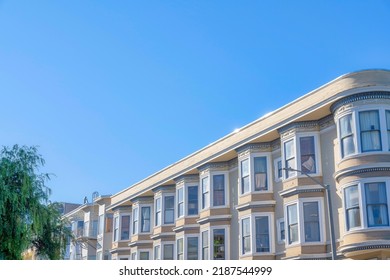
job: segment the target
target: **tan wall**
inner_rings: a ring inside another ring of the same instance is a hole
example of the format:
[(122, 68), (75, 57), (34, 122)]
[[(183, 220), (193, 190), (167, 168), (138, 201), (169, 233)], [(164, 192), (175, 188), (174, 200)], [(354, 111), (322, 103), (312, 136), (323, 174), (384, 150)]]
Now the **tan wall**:
[(230, 215), (230, 208), (219, 208), (215, 209), (210, 209), (204, 210), (200, 212), (199, 219), (203, 219), (211, 216), (226, 215)]
[(354, 232), (344, 235), (342, 243), (342, 246), (351, 245), (362, 242), (373, 240), (390, 240), (390, 229), (386, 230), (376, 230), (374, 231), (370, 229), (371, 230), (364, 231)]
[[(296, 177), (291, 179), (290, 179), (283, 182), (283, 190), (287, 190), (294, 187), (301, 186), (310, 186), (315, 185), (317, 184), (307, 177)], [(314, 176), (312, 177), (321, 183), (323, 183), (323, 179), (322, 176)]]
[(179, 227), (181, 226), (193, 224), (197, 224), (198, 217), (184, 218), (183, 217), (176, 220), (176, 222), (175, 227)]
[(261, 194), (255, 193), (257, 194), (249, 194), (241, 196), (240, 195), (238, 200), (239, 204), (244, 204), (255, 201), (266, 201), (273, 200), (274, 198), (274, 194), (272, 193), (259, 193)]
[(151, 240), (151, 235), (149, 234), (140, 234), (136, 235), (133, 235), (131, 238), (131, 242), (144, 241)]

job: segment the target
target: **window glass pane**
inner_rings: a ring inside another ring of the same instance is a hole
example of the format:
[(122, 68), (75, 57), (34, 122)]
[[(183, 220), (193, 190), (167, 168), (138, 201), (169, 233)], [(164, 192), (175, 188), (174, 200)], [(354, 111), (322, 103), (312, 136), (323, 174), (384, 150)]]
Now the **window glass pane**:
[(320, 241), (320, 234), (319, 215), (318, 202), (305, 202), (304, 204), (303, 202), (304, 219), (305, 241), (308, 242), (316, 242)]
[(149, 260), (149, 252), (140, 252), (140, 260)]
[(154, 247), (154, 260), (160, 260), (160, 245), (158, 245)]
[(381, 137), (380, 132), (379, 115), (379, 111), (366, 111), (359, 113), (359, 118), (361, 137), (362, 152), (370, 151), (374, 151), (381, 150)]
[(115, 217), (114, 220), (114, 241), (118, 241), (119, 235), (118, 237), (119, 233), (119, 217)]
[(250, 225), (250, 219), (248, 218), (246, 218), (242, 220), (242, 252), (243, 254), (251, 252), (251, 248)]
[(155, 213), (156, 211), (155, 218), (155, 224), (156, 226), (160, 226), (161, 224), (161, 197), (160, 197), (156, 199), (155, 204)]
[(209, 188), (208, 177), (206, 177), (202, 179), (202, 209), (208, 208), (209, 206)]
[(352, 186), (345, 188), (345, 198), (346, 218), (347, 228), (348, 230), (352, 228), (359, 227), (361, 226), (360, 213), (359, 198), (359, 194), (358, 187), (356, 186)]
[(280, 223), (280, 240), (283, 241), (285, 240), (285, 223), (286, 222), (282, 221)]
[(142, 207), (141, 210), (141, 232), (149, 232), (150, 230), (150, 207)]
[(225, 179), (224, 175), (214, 175), (213, 178), (213, 206), (220, 206), (225, 205)]
[(385, 183), (369, 183), (365, 184), (365, 188), (367, 208), (367, 213), (368, 225), (369, 227), (376, 226), (389, 226), (388, 219), (388, 211), (387, 200), (386, 187)]
[(130, 235), (130, 216), (128, 215), (124, 216), (122, 216), (121, 225), (121, 240), (128, 240)]
[(282, 162), (283, 161), (279, 160), (277, 162), (277, 177), (278, 179), (282, 178)]
[(287, 207), (288, 219), (288, 228), (289, 240), (289, 244), (291, 244), (295, 242), (298, 242), (299, 238), (298, 237), (298, 227), (297, 208), (297, 204), (294, 204)]
[(310, 136), (308, 137), (301, 137), (300, 140), (301, 165), (301, 170), (307, 173), (315, 173), (316, 171), (316, 162), (314, 140), (314, 136)]
[(174, 223), (174, 196), (165, 196), (164, 199), (164, 224), (170, 224)]
[(183, 240), (182, 238), (177, 240), (177, 260), (183, 260), (184, 258), (183, 254), (184, 250), (183, 244)]
[(249, 161), (250, 160), (246, 159), (242, 161), (241, 162), (241, 194), (243, 194), (249, 192), (250, 185), (249, 171)]
[(340, 131), (341, 147), (342, 157), (355, 153), (355, 146), (353, 137), (352, 122), (352, 115), (350, 114), (340, 118), (339, 124), (340, 122)]
[(386, 116), (387, 132), (388, 148), (390, 152), (390, 111), (386, 111)]
[(187, 240), (187, 260), (198, 260), (198, 237), (188, 237)]
[(214, 255), (214, 260), (224, 260), (225, 258), (225, 229), (214, 229), (213, 231)]
[(265, 157), (255, 157), (254, 160), (254, 175), (255, 191), (259, 191), (266, 190), (268, 189), (267, 184), (267, 158)]
[(188, 215), (198, 215), (198, 186), (191, 186), (189, 187), (188, 188)]
[[(285, 164), (286, 168), (289, 168), (296, 169), (295, 164), (295, 153), (294, 142), (295, 141), (291, 140), (285, 143), (284, 142)], [(286, 170), (286, 178), (288, 178), (295, 175), (295, 171), (292, 171)]]
[(134, 208), (133, 211), (133, 234), (138, 234), (138, 208)]
[(179, 188), (177, 192), (178, 196), (178, 208), (177, 217), (185, 216), (184, 215), (184, 203), (183, 198), (184, 200), (183, 195), (183, 188)]
[(202, 260), (208, 260), (209, 258), (209, 239), (208, 235), (209, 231), (206, 231), (202, 232)]
[(269, 230), (269, 223), (268, 218), (269, 217), (266, 216), (262, 217), (256, 217), (255, 220), (256, 240), (256, 252), (270, 252)]
[(167, 260), (173, 260), (174, 258), (173, 251), (174, 249), (174, 245), (172, 244), (165, 244), (164, 247), (164, 258), (162, 259)]

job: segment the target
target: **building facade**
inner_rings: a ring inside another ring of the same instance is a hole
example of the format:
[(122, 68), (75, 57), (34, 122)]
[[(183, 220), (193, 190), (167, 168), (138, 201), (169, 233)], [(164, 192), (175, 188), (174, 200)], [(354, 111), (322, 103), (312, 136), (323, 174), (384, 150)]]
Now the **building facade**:
[(110, 258), (139, 260), (150, 259), (184, 260), (221, 259), (264, 260), (285, 259), (330, 259), (332, 255), (328, 205), (324, 186), (328, 184), (332, 203), (332, 223), (334, 230), (335, 251), (338, 259), (390, 259), (390, 226), (389, 222), (390, 184), (390, 70), (367, 70), (344, 75), (251, 123), (110, 197), (101, 214), (113, 218), (104, 219), (102, 223), (112, 223), (112, 232), (103, 231), (101, 236), (109, 246)]

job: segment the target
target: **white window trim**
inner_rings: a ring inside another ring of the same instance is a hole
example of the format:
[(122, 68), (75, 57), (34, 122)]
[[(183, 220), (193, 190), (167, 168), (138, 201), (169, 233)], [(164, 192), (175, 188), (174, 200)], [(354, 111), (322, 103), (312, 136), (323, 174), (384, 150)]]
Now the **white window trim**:
[(210, 260), (210, 255), (211, 251), (210, 246), (210, 228), (205, 228), (201, 230), (199, 235), (200, 239), (199, 246), (200, 244), (199, 255), (199, 259), (203, 261), (203, 233), (207, 231), (208, 243), (208, 259), (204, 259), (205, 260)]
[(183, 254), (183, 259), (184, 261), (186, 256), (185, 253), (185, 235), (178, 235), (180, 236), (176, 236), (174, 248), (174, 255), (175, 253), (174, 258), (176, 260), (180, 260), (177, 258), (178, 254), (178, 248), (177, 244), (178, 240), (182, 239), (183, 241), (183, 249), (182, 256)]
[[(131, 230), (132, 236), (134, 236), (139, 234), (140, 220), (140, 208), (138, 204), (137, 206), (132, 209), (132, 218), (133, 218), (131, 222), (132, 222), (132, 232)], [(137, 226), (135, 228), (134, 226), (134, 222), (137, 222)], [(137, 215), (135, 215), (135, 213), (137, 210)]]
[[(325, 219), (324, 206), (324, 202), (323, 198), (318, 198), (312, 197), (314, 198), (300, 198), (296, 200), (290, 202), (284, 205), (285, 224), (285, 228), (286, 248), (296, 246), (297, 244), (308, 245), (318, 245), (326, 243)], [(306, 242), (304, 236), (304, 220), (303, 203), (305, 202), (318, 202), (319, 212), (320, 239), (320, 241), (310, 242)], [(287, 207), (294, 204), (297, 204), (298, 234), (298, 241), (293, 243), (289, 244), (288, 240), (289, 236), (288, 227), (288, 216)]]
[[(119, 213), (115, 213), (113, 217), (113, 227), (112, 238), (112, 242), (116, 243), (120, 241), (120, 217)], [(118, 219), (118, 223), (117, 234), (115, 234), (116, 224), (116, 219)]]
[[(154, 209), (153, 213), (154, 217), (154, 221), (153, 226), (154, 228), (159, 227), (163, 225), (163, 217), (164, 213), (163, 202), (163, 196), (161, 194), (154, 196)], [(160, 223), (158, 225), (156, 224), (157, 220), (156, 218), (157, 214), (157, 200), (160, 199)]]
[[(211, 206), (211, 181), (210, 176), (208, 173), (200, 177), (199, 192), (200, 196), (199, 197), (199, 207), (200, 211), (208, 210)], [(207, 187), (208, 195), (208, 199), (205, 204), (205, 207), (203, 207), (203, 193), (204, 195), (203, 188), (203, 181), (205, 178), (207, 183), (208, 181), (208, 189)]]
[[(344, 223), (344, 231), (347, 235), (347, 233), (363, 231), (371, 230), (386, 229), (390, 229), (390, 181), (389, 177), (371, 177), (369, 178), (365, 178), (353, 181), (346, 184), (342, 186), (343, 203)], [(379, 182), (383, 182), (385, 183), (387, 199), (389, 226), (379, 226), (369, 227), (368, 224), (365, 189), (364, 190), (364, 185), (368, 183), (377, 183)], [(361, 222), (361, 226), (359, 227), (352, 228), (348, 230), (347, 227), (346, 211), (345, 198), (345, 189), (349, 187), (356, 185), (358, 189), (359, 195), (359, 210)]]
[[(156, 243), (158, 244), (154, 244), (153, 247), (153, 255), (152, 259), (155, 260), (162, 260), (162, 254), (161, 256), (162, 248), (161, 243)], [(156, 258), (156, 253), (155, 255), (156, 249), (158, 246), (159, 248), (159, 255), (158, 257), (160, 258)]]

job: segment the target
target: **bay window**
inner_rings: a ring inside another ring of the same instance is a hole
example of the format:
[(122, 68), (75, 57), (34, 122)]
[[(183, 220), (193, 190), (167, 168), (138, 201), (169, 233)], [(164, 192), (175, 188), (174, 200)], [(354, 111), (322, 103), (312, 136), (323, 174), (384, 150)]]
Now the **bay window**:
[(320, 240), (320, 230), (319, 209), (318, 202), (304, 202), (303, 204), (304, 226), (304, 230), (305, 242), (319, 242)]
[(133, 235), (139, 234), (138, 233), (138, 208), (134, 208), (133, 211), (133, 215), (132, 213), (133, 219), (133, 231), (132, 229)]
[(288, 206), (287, 207), (287, 215), (288, 235), (288, 244), (290, 244), (295, 243), (299, 241), (298, 225), (298, 221), (297, 204), (293, 204)]
[(250, 218), (244, 218), (246, 219), (242, 219), (241, 224), (242, 246), (242, 255), (247, 254), (251, 252), (251, 235), (250, 222)]
[(269, 217), (267, 216), (258, 216), (260, 217), (255, 217), (255, 223), (256, 243), (256, 252), (270, 252), (270, 246), (269, 225)]
[(306, 173), (316, 173), (316, 164), (315, 145), (315, 141), (314, 136), (306, 136), (308, 137), (303, 137), (299, 138), (300, 140), (300, 156), (301, 170)]
[(390, 181), (388, 178), (378, 177), (377, 179), (373, 178), (361, 180), (343, 188), (344, 194), (344, 206), (346, 225), (346, 230), (348, 231), (358, 229), (376, 227), (389, 227), (389, 212), (388, 203), (389, 205), (388, 189), (390, 185)]

